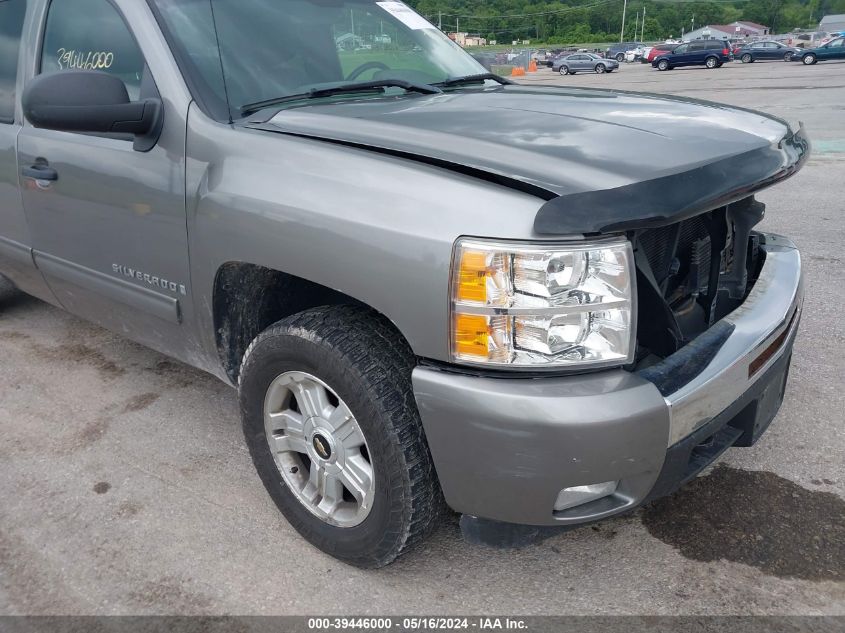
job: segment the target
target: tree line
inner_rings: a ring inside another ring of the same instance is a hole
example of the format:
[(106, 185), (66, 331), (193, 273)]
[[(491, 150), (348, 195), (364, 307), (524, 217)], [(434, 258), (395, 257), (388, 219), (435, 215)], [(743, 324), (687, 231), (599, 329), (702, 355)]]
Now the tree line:
[[(557, 2), (526, 2), (522, 0), (405, 0), (411, 6), (445, 31), (460, 30), (501, 42), (526, 39), (553, 44), (619, 41), (622, 24), (623, 0), (564, 0)], [(728, 24), (737, 20), (746, 20), (769, 26), (774, 34), (798, 29), (816, 28), (820, 19), (827, 14), (845, 13), (845, 0), (718, 0), (714, 2), (698, 2), (682, 0), (629, 0), (625, 18), (625, 40), (638, 39), (642, 31), (644, 41), (659, 41), (708, 24)], [(639, 20), (645, 11), (644, 23)]]

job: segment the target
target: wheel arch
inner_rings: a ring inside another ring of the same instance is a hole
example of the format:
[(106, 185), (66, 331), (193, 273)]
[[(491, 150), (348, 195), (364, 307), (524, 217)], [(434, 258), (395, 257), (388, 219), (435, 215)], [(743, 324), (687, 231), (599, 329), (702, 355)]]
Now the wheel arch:
[[(328, 305), (353, 305), (366, 308), (381, 316), (385, 316), (373, 307), (342, 292), (285, 272), (264, 266), (242, 261), (232, 261), (221, 264), (214, 277), (212, 306), (215, 343), (220, 362), (226, 374), (233, 384), (237, 384), (242, 359), (252, 341), (265, 329), (280, 320), (308, 309)], [(407, 345), (408, 341), (391, 320), (395, 333)]]

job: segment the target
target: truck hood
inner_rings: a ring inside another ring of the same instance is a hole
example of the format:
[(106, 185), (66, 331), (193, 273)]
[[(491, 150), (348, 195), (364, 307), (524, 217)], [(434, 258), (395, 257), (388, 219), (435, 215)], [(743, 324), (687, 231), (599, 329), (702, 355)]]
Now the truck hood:
[(736, 200), (795, 173), (809, 153), (809, 145), (801, 130), (793, 132), (787, 123), (762, 113), (682, 98), (614, 91), (513, 86), (488, 90), (456, 91), (433, 95), (370, 99), (284, 109), (267, 120), (251, 120), (244, 125), (251, 128), (324, 140), (441, 165), (535, 194), (546, 201), (534, 222), (538, 233), (602, 233), (667, 224)]

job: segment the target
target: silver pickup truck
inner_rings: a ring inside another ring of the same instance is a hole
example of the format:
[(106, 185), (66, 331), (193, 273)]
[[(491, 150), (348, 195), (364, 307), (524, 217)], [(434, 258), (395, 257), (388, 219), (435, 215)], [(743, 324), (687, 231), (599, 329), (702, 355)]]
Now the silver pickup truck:
[[(352, 565), (384, 566), (431, 531), (447, 506), (461, 515), (462, 532), (470, 540), (509, 544), (544, 526), (572, 526), (624, 513), (687, 482), (731, 446), (751, 446), (770, 423), (781, 403), (803, 299), (800, 255), (789, 239), (754, 231), (765, 210), (753, 194), (796, 173), (810, 152), (803, 130), (761, 113), (677, 98), (613, 91), (514, 85), (490, 73), (401, 1), (351, 0), (0, 0), (0, 270), (18, 289), (217, 376), (238, 389), (246, 441), (266, 490), (293, 526), (314, 545)], [(640, 160), (644, 150), (660, 156), (659, 167)]]

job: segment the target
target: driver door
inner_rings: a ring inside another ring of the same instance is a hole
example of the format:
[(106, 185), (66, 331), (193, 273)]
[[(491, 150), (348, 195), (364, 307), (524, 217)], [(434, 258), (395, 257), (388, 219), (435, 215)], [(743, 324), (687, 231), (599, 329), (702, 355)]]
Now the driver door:
[(674, 49), (672, 56), (672, 60), (671, 62), (673, 66), (683, 66), (688, 64), (688, 56), (689, 52), (690, 44), (683, 44)]
[[(185, 209), (184, 167), (184, 120), (173, 108), (165, 110), (164, 127), (158, 144), (149, 151), (136, 151), (131, 135), (87, 134), (23, 127), (18, 137), (18, 167), (24, 209), (31, 232), (35, 260), (58, 301), (66, 310), (174, 356), (181, 356), (183, 315), (190, 292)], [(121, 11), (134, 9), (126, 0), (64, 0), (51, 2), (39, 19), (43, 28), (37, 66), (30, 75), (72, 69), (95, 69), (123, 79), (131, 100), (160, 96), (167, 105), (167, 95), (160, 95), (144, 54)]]
[(826, 47), (826, 53), (825, 58), (830, 59), (845, 59), (845, 38), (839, 38), (828, 43)]

